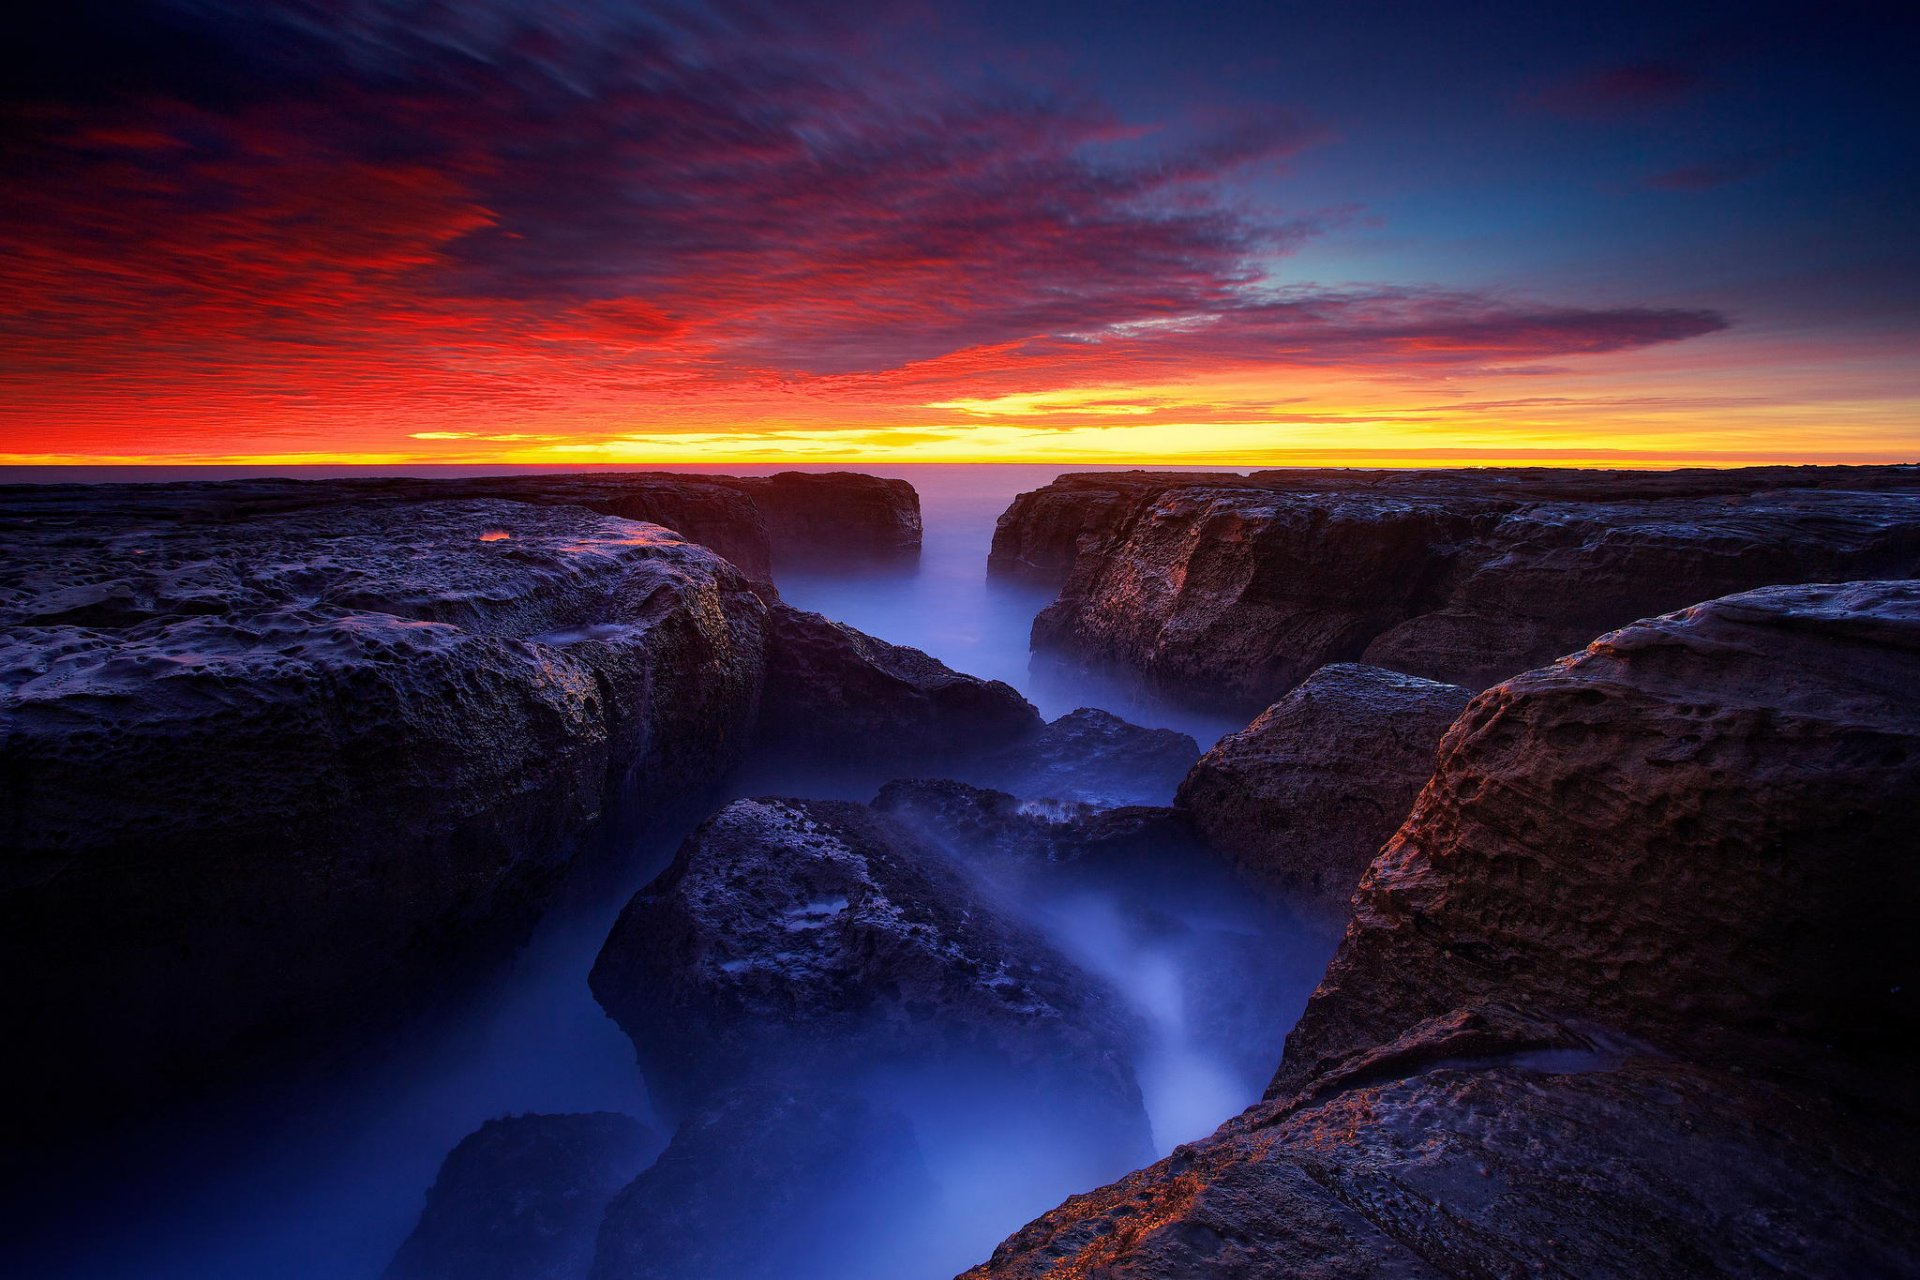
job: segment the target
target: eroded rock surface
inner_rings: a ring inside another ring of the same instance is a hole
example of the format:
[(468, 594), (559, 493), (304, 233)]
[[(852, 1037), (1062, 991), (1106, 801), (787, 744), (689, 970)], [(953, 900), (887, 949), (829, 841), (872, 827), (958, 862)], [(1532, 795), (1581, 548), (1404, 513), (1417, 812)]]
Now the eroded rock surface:
[(961, 771), (968, 780), (1007, 790), (1029, 800), (1049, 800), (1106, 807), (1165, 804), (1201, 752), (1192, 736), (1172, 730), (1137, 726), (1101, 709), (1082, 708), (1051, 721), (1026, 740), (964, 767)]
[(645, 1168), (662, 1145), (648, 1128), (631, 1117), (608, 1112), (524, 1116), (493, 1119), (461, 1141), (447, 1156), (430, 1191), (420, 1221), (385, 1272), (385, 1280), (587, 1280), (607, 1204)]
[(1478, 689), (1577, 648), (1598, 633), (1702, 599), (1770, 584), (1910, 576), (1920, 572), (1920, 467), (1873, 467), (1653, 473), (1522, 470), (1398, 472), (1328, 471), (1267, 472), (1248, 477), (1153, 473), (1068, 476), (1016, 500), (998, 525), (991, 563), (996, 572), (1063, 582), (1060, 598), (1035, 620), (1034, 647), (1065, 659), (1137, 672), (1154, 686), (1204, 705), (1246, 711), (1271, 703), (1321, 665), (1357, 660)]
[(1266, 1101), (1159, 1164), (1063, 1205), (1012, 1237), (969, 1277), (1618, 1276), (1907, 1275), (1920, 1268), (1915, 1089), (1905, 1047), (1913, 1038), (1914, 932), (1902, 926), (1920, 899), (1912, 824), (1920, 780), (1920, 581), (1774, 588), (1725, 598), (1602, 637), (1583, 653), (1488, 690), (1445, 737), (1433, 782), (1359, 887), (1349, 932), (1296, 1031)]
[(758, 739), (763, 752), (809, 770), (941, 765), (1025, 741), (1042, 727), (1038, 712), (1009, 685), (958, 673), (919, 650), (882, 641), (819, 615), (775, 604), (769, 614), (770, 652)]
[(1320, 669), (1240, 732), (1227, 736), (1199, 760), (1180, 786), (1176, 804), (1188, 812), (1205, 840), (1257, 884), (1333, 923), (1344, 924), (1349, 897), (1375, 854), (1399, 826), (1433, 770), (1435, 751), (1444, 733), (1468, 703), (1471, 694), (1459, 687), (1360, 664), (1335, 664)]
[(938, 1194), (906, 1119), (858, 1097), (821, 1088), (763, 1084), (722, 1092), (684, 1120), (664, 1154), (611, 1201), (600, 1234), (592, 1280), (780, 1280), (795, 1275), (831, 1274), (853, 1280), (883, 1280), (912, 1271), (921, 1216)]
[(436, 982), (455, 957), (521, 930), (591, 829), (615, 805), (641, 813), (695, 796), (735, 762), (749, 737), (763, 678), (764, 604), (733, 565), (661, 528), (568, 508), (480, 502), (334, 504), (214, 523), (123, 519), (9, 529), (0, 584), (0, 789), (0, 942), (9, 972), (35, 976), (6, 986), (5, 1023), (16, 1032), (13, 1065), (45, 1115), (57, 1099), (101, 1113), (116, 1093), (153, 1096), (294, 1034), (333, 1026)]
[(359, 477), (308, 481), (279, 479), (125, 484), (0, 486), (0, 532), (15, 527), (97, 529), (108, 523), (221, 523), (348, 503), (420, 503), (488, 498), (538, 505), (566, 505), (664, 526), (723, 555), (756, 581), (769, 583), (776, 561), (894, 560), (918, 554), (921, 532), (918, 496), (907, 482), (845, 472), (744, 478), (676, 472), (606, 472), (456, 477)]
[(1116, 1150), (1139, 1151), (1146, 1141), (1139, 1094), (1127, 1059), (1138, 1030), (1117, 997), (1030, 931), (1002, 915), (960, 870), (905, 826), (864, 806), (840, 802), (763, 799), (735, 801), (701, 827), (667, 870), (626, 907), (591, 972), (593, 994), (633, 1040), (651, 1089), (677, 1105), (768, 1072), (861, 1071), (890, 1064), (1006, 1073), (1010, 1087), (1052, 1099), (1067, 1126)]

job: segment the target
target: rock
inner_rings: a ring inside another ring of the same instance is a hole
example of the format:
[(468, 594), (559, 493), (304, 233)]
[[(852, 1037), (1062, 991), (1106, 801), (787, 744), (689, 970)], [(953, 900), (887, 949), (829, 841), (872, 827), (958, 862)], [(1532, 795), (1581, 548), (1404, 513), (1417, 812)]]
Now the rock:
[(1263, 1102), (1159, 1164), (1061, 1206), (1004, 1242), (974, 1280), (1066, 1275), (1233, 1277), (1324, 1275), (1617, 1277), (1900, 1275), (1920, 1271), (1916, 1094), (1909, 1062), (1917, 940), (1909, 927), (1920, 879), (1910, 822), (1920, 791), (1920, 581), (1771, 588), (1729, 597), (1604, 635), (1583, 653), (1485, 692), (1444, 738), (1434, 779), (1355, 893), (1353, 919)]
[(1082, 708), (1050, 722), (1031, 738), (959, 770), (967, 779), (1012, 791), (1025, 799), (1077, 802), (1103, 807), (1164, 804), (1201, 753), (1192, 736), (1167, 729), (1142, 728), (1100, 709)]
[(724, 1092), (683, 1122), (663, 1156), (612, 1201), (600, 1232), (593, 1280), (781, 1280), (799, 1274), (882, 1280), (910, 1269), (915, 1256), (917, 1220), (938, 1194), (905, 1119), (851, 1095), (821, 1089), (763, 1085)]
[(1473, 1046), (1476, 1058), (1442, 1055), (1423, 1068), (1350, 1083), (1321, 1095), (1259, 1104), (1210, 1136), (1121, 1181), (1069, 1201), (1013, 1235), (963, 1280), (1030, 1280), (1061, 1276), (1227, 1278), (1564, 1276), (1631, 1279), (1912, 1274), (1918, 1264), (1911, 1160), (1844, 1114), (1773, 1085), (1654, 1056), (1615, 1057), (1585, 1048), (1516, 1049), (1498, 1042)]
[(769, 583), (776, 562), (897, 560), (918, 554), (921, 526), (918, 497), (908, 482), (844, 472), (748, 478), (678, 472), (603, 471), (590, 473), (486, 476), (433, 479), (414, 477), (362, 477), (306, 481), (271, 479), (146, 484), (0, 486), (0, 532), (25, 524), (44, 530), (64, 523), (77, 530), (98, 529), (103, 521), (144, 524), (231, 522), (349, 502), (434, 502), (486, 498), (544, 505), (565, 505), (663, 525), (720, 553), (757, 582)]
[(775, 563), (819, 564), (834, 568), (896, 563), (918, 557), (922, 541), (922, 523), (918, 494), (909, 482), (846, 472), (817, 473), (785, 472), (762, 478), (748, 478), (738, 481), (764, 514), (772, 535)]
[(1913, 994), (1920, 971), (1920, 939), (1906, 923), (1920, 896), (1920, 858), (1911, 823), (1920, 799), (1920, 582), (1770, 588), (1717, 600), (1604, 635), (1581, 653), (1485, 692), (1444, 738), (1433, 783), (1359, 885), (1347, 934), (1318, 993), (1290, 1038), (1278, 1091), (1446, 1009), (1495, 998), (1600, 1020), (1688, 1058), (1839, 1080), (1835, 1073), (1890, 1080), (1916, 1030)]
[(776, 604), (770, 611), (769, 659), (758, 741), (762, 753), (801, 768), (820, 771), (936, 766), (1027, 739), (1041, 727), (1039, 713), (1007, 684), (957, 673), (919, 650), (884, 642), (815, 614)]
[(285, 1045), (329, 1034), (437, 986), (459, 963), (517, 938), (603, 815), (623, 811), (641, 822), (694, 800), (740, 759), (761, 689), (764, 603), (731, 564), (661, 528), (567, 508), (474, 500), (455, 503), (337, 503), (232, 520), (15, 521), (0, 562), (0, 959), (27, 980), (7, 984), (1, 1016), (13, 1033), (16, 1101), (54, 1127), (77, 1110), (96, 1116), (228, 1073)]
[(1128, 1056), (1138, 1030), (1118, 999), (1027, 929), (1005, 918), (957, 868), (903, 825), (864, 806), (841, 802), (766, 799), (734, 801), (699, 829), (663, 874), (628, 903), (594, 966), (590, 981), (595, 996), (632, 1040), (653, 1093), (677, 1106), (769, 1071), (850, 1073), (895, 1064), (1006, 1073), (1010, 1090), (1050, 1100), (1065, 1128), (1134, 1154), (1145, 1147), (1144, 1119)]
[(1364, 665), (1336, 664), (1321, 668), (1241, 731), (1224, 738), (1199, 761), (1181, 784), (1175, 804), (1187, 811), (1204, 839), (1256, 883), (1337, 928), (1344, 924), (1348, 899), (1374, 855), (1399, 826), (1431, 773), (1439, 740), (1471, 698), (1465, 689)]
[(1266, 472), (1249, 477), (1138, 473), (1067, 476), (1016, 501), (1001, 519), (990, 564), (1001, 574), (1054, 576), (1074, 548), (1059, 599), (1034, 622), (1034, 648), (1060, 660), (1133, 672), (1157, 689), (1215, 709), (1248, 710), (1269, 704), (1323, 664), (1357, 660), (1477, 689), (1571, 651), (1597, 633), (1698, 600), (1762, 585), (1920, 575), (1920, 467), (1841, 467), (1669, 473), (1528, 471)]
[(561, 1115), (525, 1115), (491, 1120), (461, 1141), (448, 1155), (428, 1196), (421, 1219), (384, 1274), (387, 1280), (587, 1280), (607, 1203), (645, 1168), (661, 1144), (642, 1123), (621, 1114), (598, 1112)]

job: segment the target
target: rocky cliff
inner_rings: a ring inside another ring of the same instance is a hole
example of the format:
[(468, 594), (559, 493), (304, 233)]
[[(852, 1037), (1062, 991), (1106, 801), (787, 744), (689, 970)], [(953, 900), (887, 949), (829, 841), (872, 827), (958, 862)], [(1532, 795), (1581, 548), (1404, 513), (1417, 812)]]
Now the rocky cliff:
[(1015, 1234), (968, 1277), (1597, 1276), (1912, 1275), (1920, 1266), (1914, 1138), (1920, 1107), (1907, 1057), (1920, 948), (1906, 924), (1920, 898), (1920, 850), (1910, 829), (1920, 780), (1920, 582), (1774, 588), (1726, 598), (1605, 635), (1579, 655), (1503, 683), (1479, 697), (1442, 742), (1436, 776), (1361, 885), (1345, 940), (1290, 1042), (1267, 1100), (1163, 1162), (1067, 1203)]
[(1920, 467), (1873, 467), (1654, 473), (1526, 470), (1395, 472), (1331, 471), (1265, 472), (1249, 476), (1139, 472), (1068, 476), (1016, 500), (999, 522), (991, 562), (993, 572), (1062, 583), (1060, 598), (1034, 622), (1035, 649), (1071, 661), (1131, 670), (1159, 688), (1200, 704), (1249, 711), (1268, 704), (1327, 662), (1360, 661), (1477, 689), (1570, 651), (1600, 632), (1701, 599), (1772, 584), (1920, 574)]

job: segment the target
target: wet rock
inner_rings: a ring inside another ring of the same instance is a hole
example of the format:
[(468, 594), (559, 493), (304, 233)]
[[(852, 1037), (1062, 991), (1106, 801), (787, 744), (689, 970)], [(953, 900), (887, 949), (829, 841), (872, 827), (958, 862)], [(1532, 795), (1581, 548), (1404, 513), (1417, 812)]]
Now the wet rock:
[(1201, 753), (1193, 737), (1174, 730), (1139, 727), (1100, 709), (1082, 708), (1051, 721), (1029, 739), (960, 770), (969, 780), (1006, 789), (1026, 799), (1085, 803), (1100, 807), (1164, 804)]
[(1221, 709), (1248, 710), (1269, 704), (1321, 665), (1358, 660), (1477, 689), (1577, 648), (1597, 633), (1698, 600), (1770, 584), (1909, 576), (1920, 572), (1920, 468), (1874, 467), (1660, 473), (1527, 471), (1273, 472), (1237, 477), (1129, 473), (1067, 477), (1015, 501), (997, 529), (992, 564), (1008, 575), (1053, 574), (1074, 548), (1059, 599), (1035, 620), (1034, 648), (1058, 659), (1133, 672), (1157, 689)]
[(683, 847), (671, 867), (627, 905), (594, 966), (590, 982), (596, 997), (634, 1042), (651, 1089), (677, 1105), (769, 1071), (849, 1073), (897, 1064), (1006, 1074), (1011, 1089), (1051, 1100), (1063, 1125), (1114, 1150), (1140, 1151), (1145, 1140), (1139, 1093), (1126, 1057), (1138, 1030), (1117, 998), (1032, 932), (1002, 915), (963, 872), (902, 824), (864, 806), (840, 802), (764, 799), (735, 801), (706, 823)]
[(1011, 686), (955, 672), (919, 650), (886, 643), (819, 615), (776, 604), (770, 611), (766, 691), (761, 710), (758, 741), (763, 754), (802, 768), (816, 770), (936, 766), (1026, 740), (1042, 725), (1038, 713)]
[(1439, 740), (1470, 700), (1465, 689), (1360, 664), (1335, 664), (1320, 669), (1241, 731), (1224, 738), (1199, 761), (1181, 784), (1176, 804), (1188, 812), (1205, 840), (1256, 883), (1338, 928), (1344, 925), (1348, 900), (1373, 856), (1399, 826), (1431, 773)]
[(525, 1115), (491, 1120), (461, 1141), (448, 1155), (431, 1190), (420, 1221), (385, 1272), (385, 1280), (587, 1280), (607, 1203), (649, 1164), (662, 1145), (641, 1122), (614, 1112), (556, 1115)]
[(662, 1157), (613, 1199), (600, 1232), (593, 1280), (780, 1280), (798, 1274), (879, 1280), (909, 1272), (915, 1259), (918, 1220), (938, 1194), (905, 1119), (852, 1095), (814, 1088), (761, 1085), (721, 1093), (683, 1122)]
[(739, 760), (761, 690), (764, 604), (733, 565), (663, 529), (571, 508), (477, 501), (452, 503), (339, 503), (227, 521), (16, 522), (0, 553), (0, 958), (33, 981), (6, 984), (3, 1018), (15, 1035), (12, 1062), (28, 1113), (106, 1115), (122, 1102), (160, 1097), (398, 1005), (445, 979), (458, 963), (517, 938), (604, 815), (618, 810), (638, 822), (695, 798)]
[(1604, 635), (1581, 654), (1506, 682), (1478, 698), (1442, 742), (1435, 778), (1355, 893), (1353, 919), (1263, 1102), (1168, 1160), (1059, 1207), (1008, 1240), (973, 1278), (1055, 1275), (1757, 1276), (1905, 1275), (1920, 1267), (1914, 1135), (1920, 1119), (1908, 1058), (1917, 945), (1906, 921), (1920, 897), (1910, 826), (1920, 781), (1920, 581), (1773, 588), (1729, 597)]

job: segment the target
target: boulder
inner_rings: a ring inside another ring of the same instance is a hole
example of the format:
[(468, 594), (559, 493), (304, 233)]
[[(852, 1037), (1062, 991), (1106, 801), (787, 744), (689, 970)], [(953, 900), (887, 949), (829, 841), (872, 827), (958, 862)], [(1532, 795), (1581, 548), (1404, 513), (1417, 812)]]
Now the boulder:
[(799, 1076), (932, 1066), (1003, 1075), (1016, 1094), (1048, 1099), (1063, 1126), (1112, 1150), (1136, 1153), (1145, 1146), (1144, 1119), (1128, 1056), (1139, 1030), (1117, 996), (1086, 975), (1033, 932), (1002, 915), (965, 874), (903, 824), (864, 806), (840, 802), (760, 799), (732, 802), (690, 838), (667, 871), (627, 904), (593, 968), (590, 981), (596, 998), (633, 1041), (653, 1094), (679, 1107), (719, 1089), (779, 1072)]
[(770, 608), (766, 692), (761, 708), (757, 744), (764, 757), (803, 769), (817, 771), (936, 767), (1026, 740), (1041, 727), (1039, 713), (1009, 685), (958, 673), (917, 649), (890, 644), (816, 614), (777, 604)]
[(473, 500), (453, 503), (337, 503), (232, 520), (16, 521), (0, 557), (0, 962), (33, 980), (7, 984), (0, 1015), (15, 1034), (14, 1070), (22, 1108), (53, 1123), (76, 1107), (94, 1116), (223, 1074), (297, 1041), (330, 1033), (435, 987), (457, 964), (517, 938), (603, 817), (618, 811), (642, 825), (695, 799), (736, 763), (750, 735), (762, 683), (765, 605), (733, 565), (661, 528), (571, 508)]
[(1353, 919), (1263, 1102), (1159, 1164), (1061, 1206), (1012, 1237), (969, 1277), (1107, 1276), (1900, 1276), (1920, 1269), (1916, 1094), (1910, 1073), (1916, 945), (1907, 921), (1920, 897), (1910, 826), (1920, 781), (1920, 581), (1773, 588), (1732, 596), (1607, 634), (1580, 654), (1487, 691), (1445, 736), (1434, 779), (1355, 893)]
[(1920, 802), (1920, 583), (1900, 582), (1771, 588), (1724, 598), (1604, 635), (1581, 653), (1488, 690), (1444, 737), (1433, 782), (1361, 882), (1344, 942), (1289, 1044), (1281, 1092), (1335, 1061), (1447, 1009), (1494, 998), (1595, 1018), (1690, 1058), (1832, 1076), (1890, 1070), (1916, 1031), (1913, 991), (1920, 976), (1920, 939), (1903, 923), (1920, 899), (1920, 860), (1910, 818)]
[(493, 1119), (461, 1141), (447, 1156), (430, 1191), (420, 1220), (385, 1272), (385, 1280), (587, 1280), (607, 1203), (644, 1169), (661, 1145), (641, 1122), (614, 1112), (523, 1116)]
[(1049, 723), (1023, 742), (961, 767), (960, 774), (972, 781), (1006, 789), (1026, 799), (1085, 803), (1099, 807), (1165, 804), (1201, 752), (1192, 736), (1172, 730), (1138, 726), (1097, 708), (1081, 708)]
[(775, 564), (812, 564), (835, 568), (894, 564), (917, 558), (922, 544), (922, 522), (918, 494), (909, 482), (846, 472), (816, 473), (784, 472), (768, 477), (737, 480), (764, 515), (772, 536)]
[(820, 1088), (764, 1084), (720, 1092), (683, 1122), (662, 1157), (611, 1200), (600, 1230), (592, 1280), (782, 1280), (797, 1275), (882, 1280), (912, 1271), (920, 1219), (938, 1195), (906, 1119), (853, 1095)]
[(1249, 880), (1337, 929), (1344, 925), (1348, 900), (1373, 856), (1398, 827), (1431, 774), (1439, 740), (1471, 698), (1466, 689), (1359, 664), (1334, 664), (1320, 669), (1240, 732), (1225, 737), (1200, 760), (1180, 785), (1176, 804), (1188, 813), (1207, 844), (1243, 871)]
[(1064, 574), (1060, 596), (1034, 622), (1034, 648), (1058, 661), (1131, 672), (1159, 691), (1219, 710), (1248, 711), (1270, 704), (1323, 664), (1357, 660), (1477, 689), (1571, 651), (1598, 633), (1699, 600), (1763, 585), (1920, 575), (1920, 467), (1837, 467), (1658, 473), (1524, 470), (1267, 472), (1248, 477), (1141, 473), (1070, 476), (1017, 499), (1000, 522), (990, 565), (1005, 575)]

